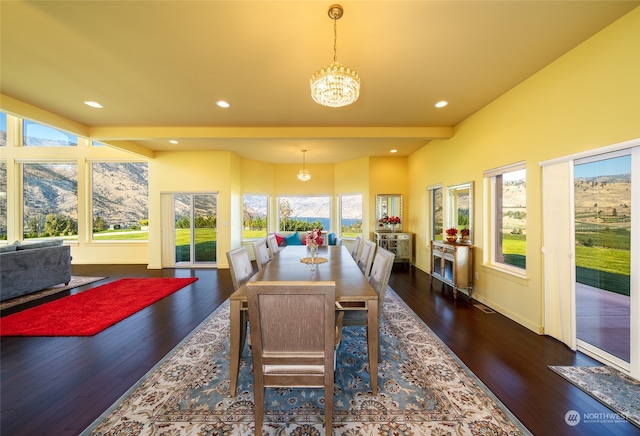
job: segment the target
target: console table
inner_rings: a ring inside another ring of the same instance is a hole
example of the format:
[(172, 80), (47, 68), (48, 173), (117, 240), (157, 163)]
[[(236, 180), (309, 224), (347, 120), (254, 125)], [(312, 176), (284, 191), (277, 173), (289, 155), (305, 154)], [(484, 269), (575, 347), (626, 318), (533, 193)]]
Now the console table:
[(458, 289), (467, 289), (470, 298), (472, 296), (473, 284), (473, 267), (472, 258), (473, 248), (471, 245), (462, 243), (433, 240), (431, 243), (431, 280), (436, 279), (453, 287), (453, 291), (454, 299), (457, 298)]
[(378, 247), (381, 247), (395, 254), (395, 262), (408, 262), (411, 264), (413, 261), (413, 233), (382, 231), (374, 232), (374, 241)]

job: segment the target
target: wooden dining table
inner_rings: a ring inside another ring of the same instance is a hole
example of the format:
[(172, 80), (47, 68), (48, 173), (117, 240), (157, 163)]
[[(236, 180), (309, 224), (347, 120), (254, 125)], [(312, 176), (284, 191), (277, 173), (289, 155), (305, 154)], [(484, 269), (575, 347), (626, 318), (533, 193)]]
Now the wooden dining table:
[[(310, 256), (310, 250), (305, 246), (286, 246), (253, 277), (248, 281), (334, 281), (336, 285), (335, 298), (343, 310), (367, 310), (367, 338), (372, 394), (378, 395), (378, 315), (379, 307), (377, 294), (355, 262), (345, 246), (318, 247), (317, 256), (327, 261), (312, 266), (300, 260)], [(247, 293), (246, 285), (241, 287), (230, 296), (230, 395), (235, 396), (236, 392), (240, 360), (246, 337), (247, 319)]]

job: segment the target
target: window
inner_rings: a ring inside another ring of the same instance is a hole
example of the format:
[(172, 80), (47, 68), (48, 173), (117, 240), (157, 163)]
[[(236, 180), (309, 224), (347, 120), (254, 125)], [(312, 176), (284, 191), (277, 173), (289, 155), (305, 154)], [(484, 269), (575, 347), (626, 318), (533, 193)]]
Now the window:
[(77, 239), (78, 211), (78, 167), (76, 163), (22, 163), (23, 187), (23, 238), (65, 237), (67, 239)]
[(6, 113), (0, 112), (0, 146), (6, 146), (7, 130), (7, 117)]
[(95, 162), (91, 164), (92, 188), (92, 232), (94, 240), (148, 240), (148, 163), (136, 162), (117, 162), (99, 163)]
[(428, 188), (428, 192), (429, 212), (427, 216), (429, 217), (428, 230), (428, 238), (435, 240), (442, 240), (443, 238), (444, 219), (443, 196), (443, 189), (442, 185), (435, 185)]
[(281, 231), (304, 231), (316, 228), (322, 228), (323, 230), (330, 231), (331, 202), (331, 196), (284, 196), (278, 198), (278, 204), (279, 216), (278, 229)]
[(490, 197), (491, 201), (491, 228), (489, 232), (491, 239), (492, 264), (509, 268), (526, 269), (526, 170), (523, 162), (485, 172), (485, 178), (489, 180), (491, 189)]
[(250, 195), (248, 194), (243, 196), (243, 239), (265, 238), (267, 236), (268, 222), (268, 205), (269, 197), (266, 195)]
[(340, 236), (344, 238), (355, 238), (362, 233), (363, 215), (362, 198), (362, 194), (345, 194), (339, 196), (340, 222)]
[(0, 161), (0, 240), (7, 240), (7, 174), (7, 165), (5, 161)]
[(76, 136), (51, 127), (46, 126), (39, 123), (27, 120), (23, 120), (23, 146), (78, 146), (78, 137)]

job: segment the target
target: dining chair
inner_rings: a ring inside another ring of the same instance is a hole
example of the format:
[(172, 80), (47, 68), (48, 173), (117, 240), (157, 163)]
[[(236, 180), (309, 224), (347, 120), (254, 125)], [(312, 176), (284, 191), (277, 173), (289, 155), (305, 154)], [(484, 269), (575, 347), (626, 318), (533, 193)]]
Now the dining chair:
[[(229, 251), (226, 254), (228, 261), (234, 291), (236, 291), (246, 283), (253, 276), (254, 272), (252, 264), (246, 247), (243, 246)], [(240, 316), (240, 350), (243, 350), (245, 341), (247, 336), (246, 332), (247, 330), (248, 317), (246, 308), (242, 308)], [(251, 345), (250, 339), (248, 344)]]
[(280, 249), (276, 238), (274, 234), (271, 234), (267, 236), (267, 244), (270, 252), (271, 258), (272, 258), (279, 253)]
[(352, 258), (353, 258), (357, 263), (361, 254), (362, 245), (363, 237), (360, 235), (354, 240), (354, 244), (351, 253)]
[(357, 263), (360, 269), (367, 278), (370, 272), (376, 248), (376, 244), (372, 241), (366, 239), (363, 244), (362, 252), (359, 260)]
[[(378, 325), (380, 325), (380, 320), (383, 309), (383, 303), (388, 283), (395, 258), (395, 254), (381, 247), (378, 246), (368, 280), (378, 296)], [(367, 312), (363, 311), (345, 310), (347, 311), (337, 310), (337, 326), (338, 334), (341, 335), (341, 331), (343, 327), (356, 326), (367, 326)], [(381, 358), (380, 347), (380, 338), (378, 344), (379, 349), (378, 353), (379, 359)], [(344, 312), (341, 318), (340, 312)], [(336, 339), (339, 342), (341, 338)], [(339, 304), (335, 304), (340, 308)]]
[(336, 334), (335, 313), (335, 281), (295, 282), (282, 282), (256, 281), (247, 284), (247, 294), (253, 365), (254, 387), (255, 434), (262, 434), (262, 426), (264, 415), (265, 387), (309, 387), (324, 388), (325, 429), (327, 435), (332, 435), (332, 427), (334, 376)]
[(270, 253), (268, 248), (266, 239), (260, 239), (252, 242), (255, 257), (259, 272), (263, 268), (271, 259)]

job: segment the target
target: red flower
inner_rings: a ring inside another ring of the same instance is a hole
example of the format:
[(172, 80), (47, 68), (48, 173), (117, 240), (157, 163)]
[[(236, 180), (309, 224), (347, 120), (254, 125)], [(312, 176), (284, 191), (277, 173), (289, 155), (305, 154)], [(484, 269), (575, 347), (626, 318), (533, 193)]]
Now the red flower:
[(464, 236), (468, 237), (470, 233), (468, 228), (466, 228), (461, 230), (461, 235)]
[(452, 227), (446, 230), (446, 234), (450, 236), (454, 236), (458, 234), (458, 230), (457, 229)]
[(314, 230), (309, 231), (306, 237), (305, 242), (307, 246), (319, 246), (323, 244), (323, 239), (321, 235), (321, 231), (317, 229), (312, 229)]

